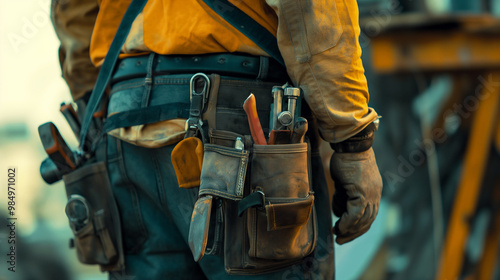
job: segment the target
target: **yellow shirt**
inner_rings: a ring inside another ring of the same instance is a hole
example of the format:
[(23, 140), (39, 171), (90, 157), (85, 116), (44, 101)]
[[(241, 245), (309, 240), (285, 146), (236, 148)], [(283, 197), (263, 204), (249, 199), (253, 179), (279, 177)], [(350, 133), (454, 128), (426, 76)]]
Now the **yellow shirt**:
[[(269, 56), (249, 39), (207, 6), (202, 0), (194, 0), (172, 1), (165, 0), (161, 1), (148, 1), (142, 13), (135, 21), (123, 50), (126, 54), (141, 51), (150, 51), (165, 55), (172, 54), (198, 54), (232, 52), (238, 52)], [(100, 65), (107, 52), (121, 20), (128, 6), (131, 1), (102, 0), (100, 6), (100, 10), (95, 25), (90, 50), (92, 61), (95, 65)], [(276, 34), (278, 21), (275, 12), (267, 5), (260, 1), (251, 0), (251, 1), (230, 0), (230, 2), (255, 20), (273, 34)]]
[[(328, 142), (340, 142), (356, 134), (377, 118), (377, 113), (367, 105), (369, 97), (367, 84), (361, 60), (361, 50), (358, 40), (360, 32), (356, 0), (228, 0), (233, 4), (254, 19), (277, 37), (278, 46), (284, 59), (288, 74), (295, 86), (299, 86), (303, 90), (305, 99), (317, 117), (321, 136)], [(124, 55), (136, 52), (152, 51), (161, 54), (195, 54), (225, 52), (241, 52), (257, 55), (267, 54), (208, 7), (202, 0), (158, 0), (148, 2), (141, 16), (135, 21), (131, 32), (123, 49)], [(110, 45), (120, 21), (131, 1), (102, 0), (92, 37), (90, 52), (93, 63), (97, 65), (101, 63)]]

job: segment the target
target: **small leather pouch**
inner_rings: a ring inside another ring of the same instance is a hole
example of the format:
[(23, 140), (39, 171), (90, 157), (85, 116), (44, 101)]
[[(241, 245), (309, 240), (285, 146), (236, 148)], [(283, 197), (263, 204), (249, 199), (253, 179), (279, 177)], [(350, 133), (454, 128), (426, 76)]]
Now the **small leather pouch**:
[(249, 152), (245, 150), (217, 145), (211, 144), (205, 144), (204, 153), (203, 166), (201, 174), (201, 183), (199, 192), (200, 196), (205, 195), (212, 195), (228, 199), (238, 200), (242, 198), (245, 184), (245, 179), (248, 162)]
[(298, 144), (276, 145), (254, 145), (252, 154), (250, 178), (250, 190), (252, 194), (248, 198), (257, 193), (262, 196), (262, 204), (246, 209), (246, 221), (248, 241), (248, 246), (244, 248), (248, 253), (248, 257), (245, 262), (254, 266), (254, 271), (259, 272), (258, 266), (264, 272), (275, 267), (286, 266), (298, 261), (312, 253), (316, 245), (317, 233), (317, 228), (314, 204), (314, 197), (309, 181), (308, 144), (303, 142)]
[(74, 234), (74, 243), (79, 261), (85, 264), (97, 264), (101, 266), (101, 270), (106, 271), (121, 270), (124, 266), (124, 261), (121, 237), (120, 223), (118, 210), (110, 186), (106, 166), (104, 162), (98, 162), (83, 166), (72, 172), (63, 176), (68, 200), (66, 207), (66, 214), (69, 220), (71, 228)]
[[(218, 220), (218, 217), (223, 215), (221, 207), (217, 207), (216, 211), (212, 210), (213, 201), (229, 200), (240, 200), (243, 196), (248, 160), (249, 151), (212, 144), (206, 144), (204, 148), (203, 166), (201, 173), (201, 183), (199, 193), (199, 198), (196, 203), (193, 211), (188, 238), (189, 245), (194, 257), (195, 261), (199, 261), (204, 256), (205, 252), (212, 254), (217, 254), (217, 244), (221, 242), (222, 236), (222, 218)], [(210, 233), (212, 227), (213, 245), (207, 250), (207, 245)], [(213, 216), (214, 212), (217, 214), (217, 218)]]
[[(307, 143), (280, 145), (249, 145), (245, 140), (245, 149), (232, 148), (237, 137), (246, 138), (236, 133), (223, 131), (210, 131), (210, 141), (218, 144), (205, 144), (199, 196), (193, 213), (188, 240), (196, 262), (200, 260), (204, 254), (214, 254), (223, 253), (226, 271), (230, 274), (239, 275), (265, 273), (281, 269), (299, 262), (314, 251), (317, 237), (317, 228), (314, 204), (314, 197), (309, 180), (309, 156)], [(215, 245), (219, 241), (223, 241), (224, 246), (211, 246), (207, 245), (213, 237)], [(213, 249), (222, 247), (223, 251)], [(215, 204), (223, 206), (215, 208)]]

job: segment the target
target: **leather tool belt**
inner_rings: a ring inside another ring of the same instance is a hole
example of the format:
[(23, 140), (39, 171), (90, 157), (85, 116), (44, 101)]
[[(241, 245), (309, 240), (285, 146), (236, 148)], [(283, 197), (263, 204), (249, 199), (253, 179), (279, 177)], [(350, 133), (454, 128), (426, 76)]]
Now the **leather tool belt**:
[[(301, 261), (313, 252), (316, 246), (317, 230), (314, 196), (310, 182), (310, 151), (308, 143), (260, 146), (253, 143), (247, 117), (241, 105), (251, 92), (256, 96), (258, 113), (265, 133), (269, 134), (270, 105), (273, 101), (272, 92), (273, 86), (284, 83), (289, 79), (281, 66), (275, 71), (259, 62), (259, 70), (249, 67), (246, 74), (230, 72), (227, 68), (219, 69), (217, 64), (222, 55), (207, 55), (205, 61), (212, 61), (204, 72), (194, 75), (200, 80), (192, 79), (190, 91), (181, 96), (165, 98), (165, 92), (156, 92), (153, 85), (148, 107), (141, 107), (141, 102), (134, 103), (125, 100), (142, 100), (137, 96), (132, 98), (117, 92), (111, 94), (108, 110), (120, 112), (107, 119), (105, 127), (109, 129), (113, 116), (116, 121), (113, 128), (139, 124), (130, 122), (134, 113), (138, 116), (167, 116), (168, 114), (150, 114), (157, 108), (163, 108), (161, 112), (172, 112), (172, 103), (179, 113), (169, 117), (195, 119), (192, 123), (201, 131), (196, 135), (203, 139), (202, 163), (195, 183), (185, 182), (187, 187), (199, 187), (199, 198), (194, 208), (189, 236), (189, 243), (196, 261), (200, 260), (204, 254), (223, 254), (226, 272), (237, 275), (266, 273), (287, 267)], [(167, 73), (180, 73), (194, 70), (190, 65), (164, 71), (149, 62), (153, 59), (161, 65), (163, 56), (124, 59), (112, 77), (118, 87), (120, 79), (144, 76), (152, 70), (136, 71), (134, 75), (132, 69), (147, 65), (154, 68), (154, 76)], [(256, 62), (263, 58), (235, 55), (226, 56)], [(141, 119), (141, 124), (160, 120), (151, 118), (146, 121)], [(238, 139), (242, 139), (243, 147), (235, 147)], [(263, 75), (262, 67), (275, 76)], [(194, 61), (196, 57), (185, 57), (184, 61)], [(191, 145), (189, 151), (200, 151)], [(217, 69), (217, 74), (211, 74), (210, 69)], [(175, 148), (182, 145), (182, 140)], [(228, 76), (219, 75), (226, 72)], [(263, 78), (258, 82), (257, 77)]]
[[(193, 211), (188, 239), (195, 261), (199, 261), (205, 254), (223, 255), (226, 273), (237, 275), (267, 273), (281, 269), (300, 262), (315, 250), (317, 237), (317, 226), (311, 180), (309, 143), (303, 142), (294, 144), (258, 145), (253, 143), (246, 115), (241, 106), (251, 91), (256, 96), (260, 121), (265, 133), (269, 132), (270, 105), (273, 101), (271, 90), (276, 83), (268, 83), (265, 87), (255, 88), (255, 82), (249, 82), (248, 87), (241, 85), (224, 84), (218, 75), (210, 75), (210, 91), (205, 93), (207, 95), (200, 123), (198, 128), (203, 140), (203, 156), (200, 174), (196, 176), (189, 175), (197, 184), (184, 181), (182, 185), (190, 187), (199, 185), (199, 196)], [(176, 148), (188, 143), (189, 147), (193, 147), (192, 136), (180, 142)], [(182, 162), (173, 151), (172, 162)], [(187, 155), (180, 153), (181, 157)]]

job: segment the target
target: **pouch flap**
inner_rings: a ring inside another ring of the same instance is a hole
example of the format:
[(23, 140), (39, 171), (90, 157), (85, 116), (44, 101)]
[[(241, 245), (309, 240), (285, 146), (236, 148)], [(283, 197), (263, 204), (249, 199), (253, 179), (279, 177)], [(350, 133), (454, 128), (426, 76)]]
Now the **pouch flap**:
[(198, 262), (204, 255), (207, 244), (209, 229), (213, 197), (208, 195), (199, 198), (195, 204), (192, 215), (188, 238), (188, 242), (195, 261)]
[(206, 194), (234, 200), (240, 200), (243, 196), (243, 191), (248, 161), (249, 151), (210, 144), (205, 144), (203, 164), (201, 175), (201, 181), (199, 194), (201, 195)]
[(310, 195), (306, 199), (298, 201), (287, 203), (282, 203), (276, 204), (270, 203), (265, 206), (267, 219), (267, 230), (270, 231), (301, 226), (307, 223), (310, 216), (312, 207), (314, 200), (314, 196)]

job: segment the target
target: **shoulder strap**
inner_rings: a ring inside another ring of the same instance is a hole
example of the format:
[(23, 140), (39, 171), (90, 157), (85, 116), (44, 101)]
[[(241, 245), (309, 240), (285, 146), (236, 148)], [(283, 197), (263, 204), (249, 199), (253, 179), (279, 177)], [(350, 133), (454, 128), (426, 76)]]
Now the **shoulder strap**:
[(209, 7), (233, 26), (250, 39), (277, 61), (285, 67), (285, 64), (278, 47), (276, 37), (266, 29), (249, 16), (235, 6), (227, 0), (203, 0)]
[(97, 110), (97, 108), (103, 96), (110, 79), (121, 49), (131, 28), (133, 22), (137, 16), (143, 9), (148, 0), (133, 0), (129, 6), (120, 24), (106, 56), (100, 71), (95, 85), (86, 108), (84, 121), (83, 122), (80, 137), (80, 143), (84, 143), (87, 136), (90, 123), (93, 115)]

